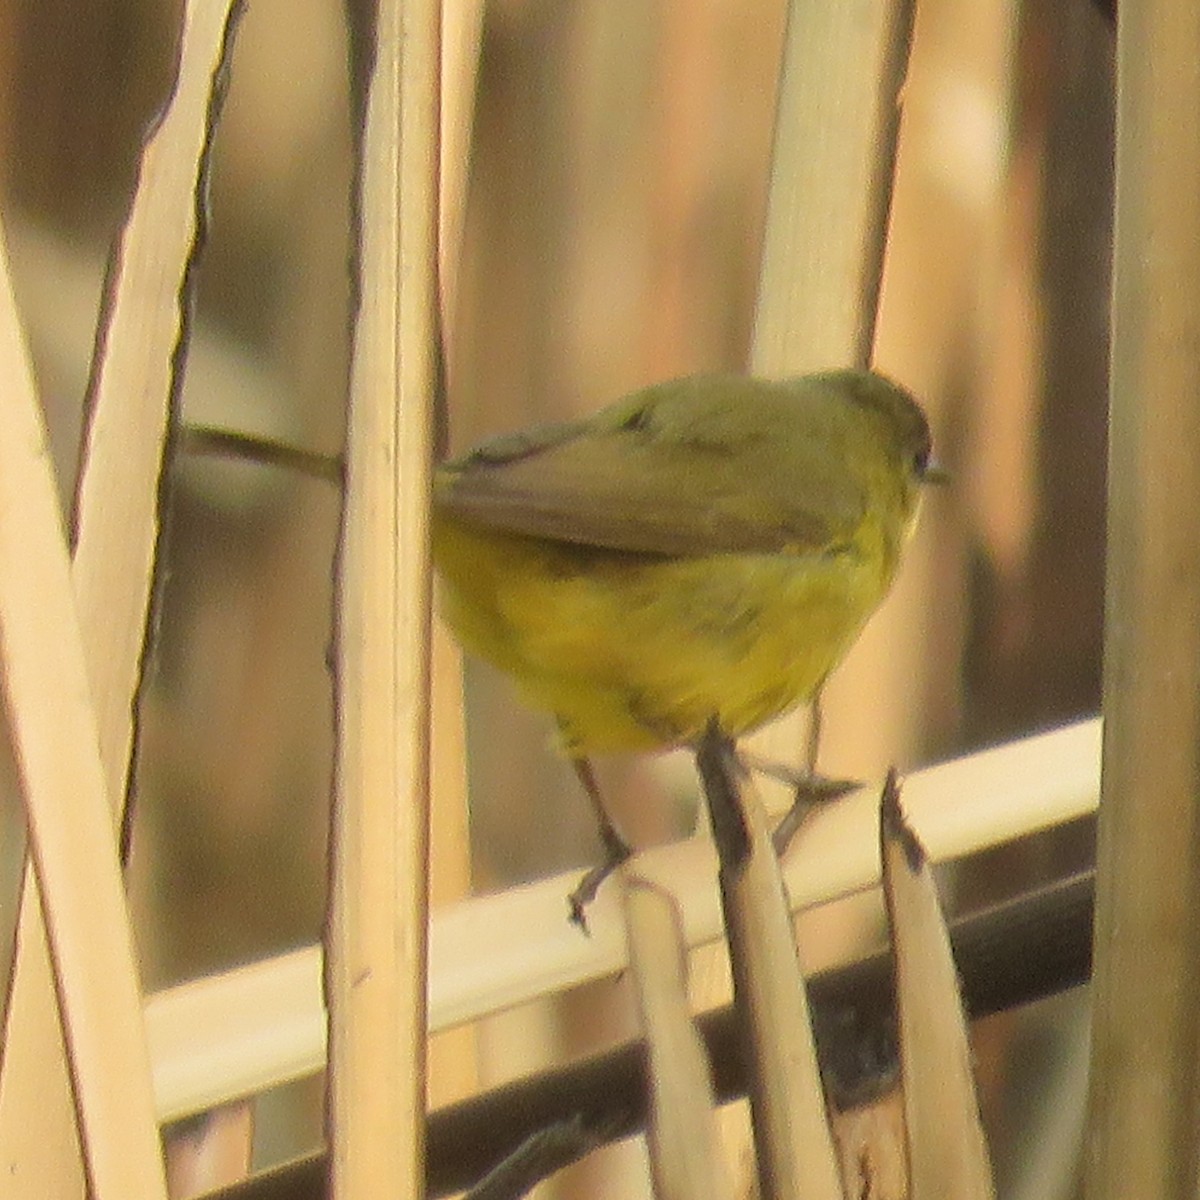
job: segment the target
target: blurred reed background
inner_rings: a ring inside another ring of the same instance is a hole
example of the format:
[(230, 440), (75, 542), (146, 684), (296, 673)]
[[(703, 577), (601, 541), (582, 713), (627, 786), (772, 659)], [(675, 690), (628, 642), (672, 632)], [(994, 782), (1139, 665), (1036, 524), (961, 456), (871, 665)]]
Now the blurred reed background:
[[(890, 761), (905, 769), (1099, 708), (1112, 124), (1111, 26), (1091, 3), (919, 2), (875, 361), (923, 397), (955, 486), (931, 498), (898, 587), (831, 688), (821, 763), (827, 771), (873, 777)], [(483, 12), (461, 257), (448, 331), (452, 448), (526, 422), (588, 411), (640, 384), (685, 372), (743, 367), (752, 327), (783, 15), (782, 0), (671, 0), (620, 6), (601, 0), (493, 0)], [(327, 650), (338, 498), (330, 486), (247, 464), (181, 460), (175, 466), (160, 640), (143, 713), (131, 874), (146, 991), (313, 940), (321, 935), (332, 736)], [(333, 453), (341, 446), (347, 360), (349, 128), (343, 8), (334, 0), (253, 0), (242, 27), (213, 171), (211, 240), (203, 258), (184, 403), (187, 416)], [(124, 216), (141, 138), (169, 82), (178, 10), (161, 0), (0, 0), (0, 202), (65, 499), (71, 492), (81, 407), (106, 254)], [(550, 753), (547, 722), (519, 708), (507, 683), (472, 662), (465, 672), (472, 872), (476, 889), (494, 889), (592, 859), (595, 833), (570, 771)], [(614, 980), (490, 1022), (477, 1035), (478, 1061), (433, 1070), (435, 1100), (627, 1035), (632, 1009), (626, 983)], [(1003, 1195), (1022, 1195), (1003, 1148), (1030, 1126), (1032, 1062), (1061, 1055), (1079, 1026), (999, 1018), (978, 1034)], [(687, 834), (695, 818), (696, 783), (685, 758), (602, 764), (628, 834), (640, 844)], [(1019, 851), (998, 851), (954, 881), (959, 894), (985, 898), (1089, 853), (1089, 830), (1072, 828)], [(318, 1140), (320, 1087), (313, 1082), (258, 1108), (259, 1158), (271, 1161)], [(562, 1194), (610, 1194), (619, 1163), (640, 1153), (625, 1146), (555, 1182)], [(21, 843), (17, 807), (5, 813), (1, 914), (6, 954)], [(805, 920), (803, 953), (852, 926)]]

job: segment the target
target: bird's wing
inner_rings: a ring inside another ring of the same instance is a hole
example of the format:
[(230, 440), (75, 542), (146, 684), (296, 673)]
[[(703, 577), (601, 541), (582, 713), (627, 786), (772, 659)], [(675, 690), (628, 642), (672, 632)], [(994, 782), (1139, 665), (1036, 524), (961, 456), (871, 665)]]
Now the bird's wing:
[(685, 426), (635, 399), (592, 418), (500, 438), (437, 470), (433, 504), (440, 513), (498, 530), (627, 552), (676, 556), (723, 553), (822, 552), (850, 537), (865, 508), (865, 497), (844, 469), (804, 438), (778, 439), (776, 427), (766, 428), (743, 411), (731, 424), (727, 405), (709, 417), (689, 413)]

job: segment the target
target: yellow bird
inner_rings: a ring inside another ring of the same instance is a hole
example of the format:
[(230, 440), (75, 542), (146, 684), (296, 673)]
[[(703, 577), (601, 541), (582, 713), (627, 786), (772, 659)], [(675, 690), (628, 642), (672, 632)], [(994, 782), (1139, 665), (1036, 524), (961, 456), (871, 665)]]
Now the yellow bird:
[(570, 899), (576, 921), (605, 875), (630, 852), (605, 812), (587, 756), (599, 752), (649, 751), (695, 743), (713, 717), (728, 736), (739, 736), (813, 698), (886, 594), (917, 516), (920, 484), (945, 478), (931, 460), (931, 435), (923, 412), (908, 391), (872, 371), (838, 370), (774, 382), (727, 374), (686, 378), (650, 386), (589, 417), (500, 437), (437, 469), (434, 482), (432, 538), (444, 616), (465, 647), (510, 674), (529, 703), (550, 713), (597, 813), (608, 857)]

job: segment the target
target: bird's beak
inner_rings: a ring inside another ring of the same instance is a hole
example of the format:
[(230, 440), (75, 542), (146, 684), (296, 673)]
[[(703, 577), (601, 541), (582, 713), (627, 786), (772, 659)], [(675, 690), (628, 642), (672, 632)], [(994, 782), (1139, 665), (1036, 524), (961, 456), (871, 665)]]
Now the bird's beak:
[(934, 459), (929, 459), (922, 473), (921, 478), (921, 483), (941, 486), (950, 484), (952, 478), (949, 472), (939, 463)]

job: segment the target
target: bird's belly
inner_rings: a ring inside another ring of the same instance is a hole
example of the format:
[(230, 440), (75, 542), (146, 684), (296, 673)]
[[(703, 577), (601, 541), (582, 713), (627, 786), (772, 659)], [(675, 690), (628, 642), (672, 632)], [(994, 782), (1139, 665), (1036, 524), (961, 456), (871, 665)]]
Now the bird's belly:
[(882, 555), (859, 543), (829, 554), (722, 555), (683, 559), (650, 558), (458, 529), (435, 539), (435, 554), (444, 579), (443, 605), (450, 623), (467, 646), (513, 675), (530, 702), (556, 715), (571, 753), (645, 750), (691, 741), (715, 715), (727, 733), (741, 735), (806, 700), (842, 657), (890, 582)]

